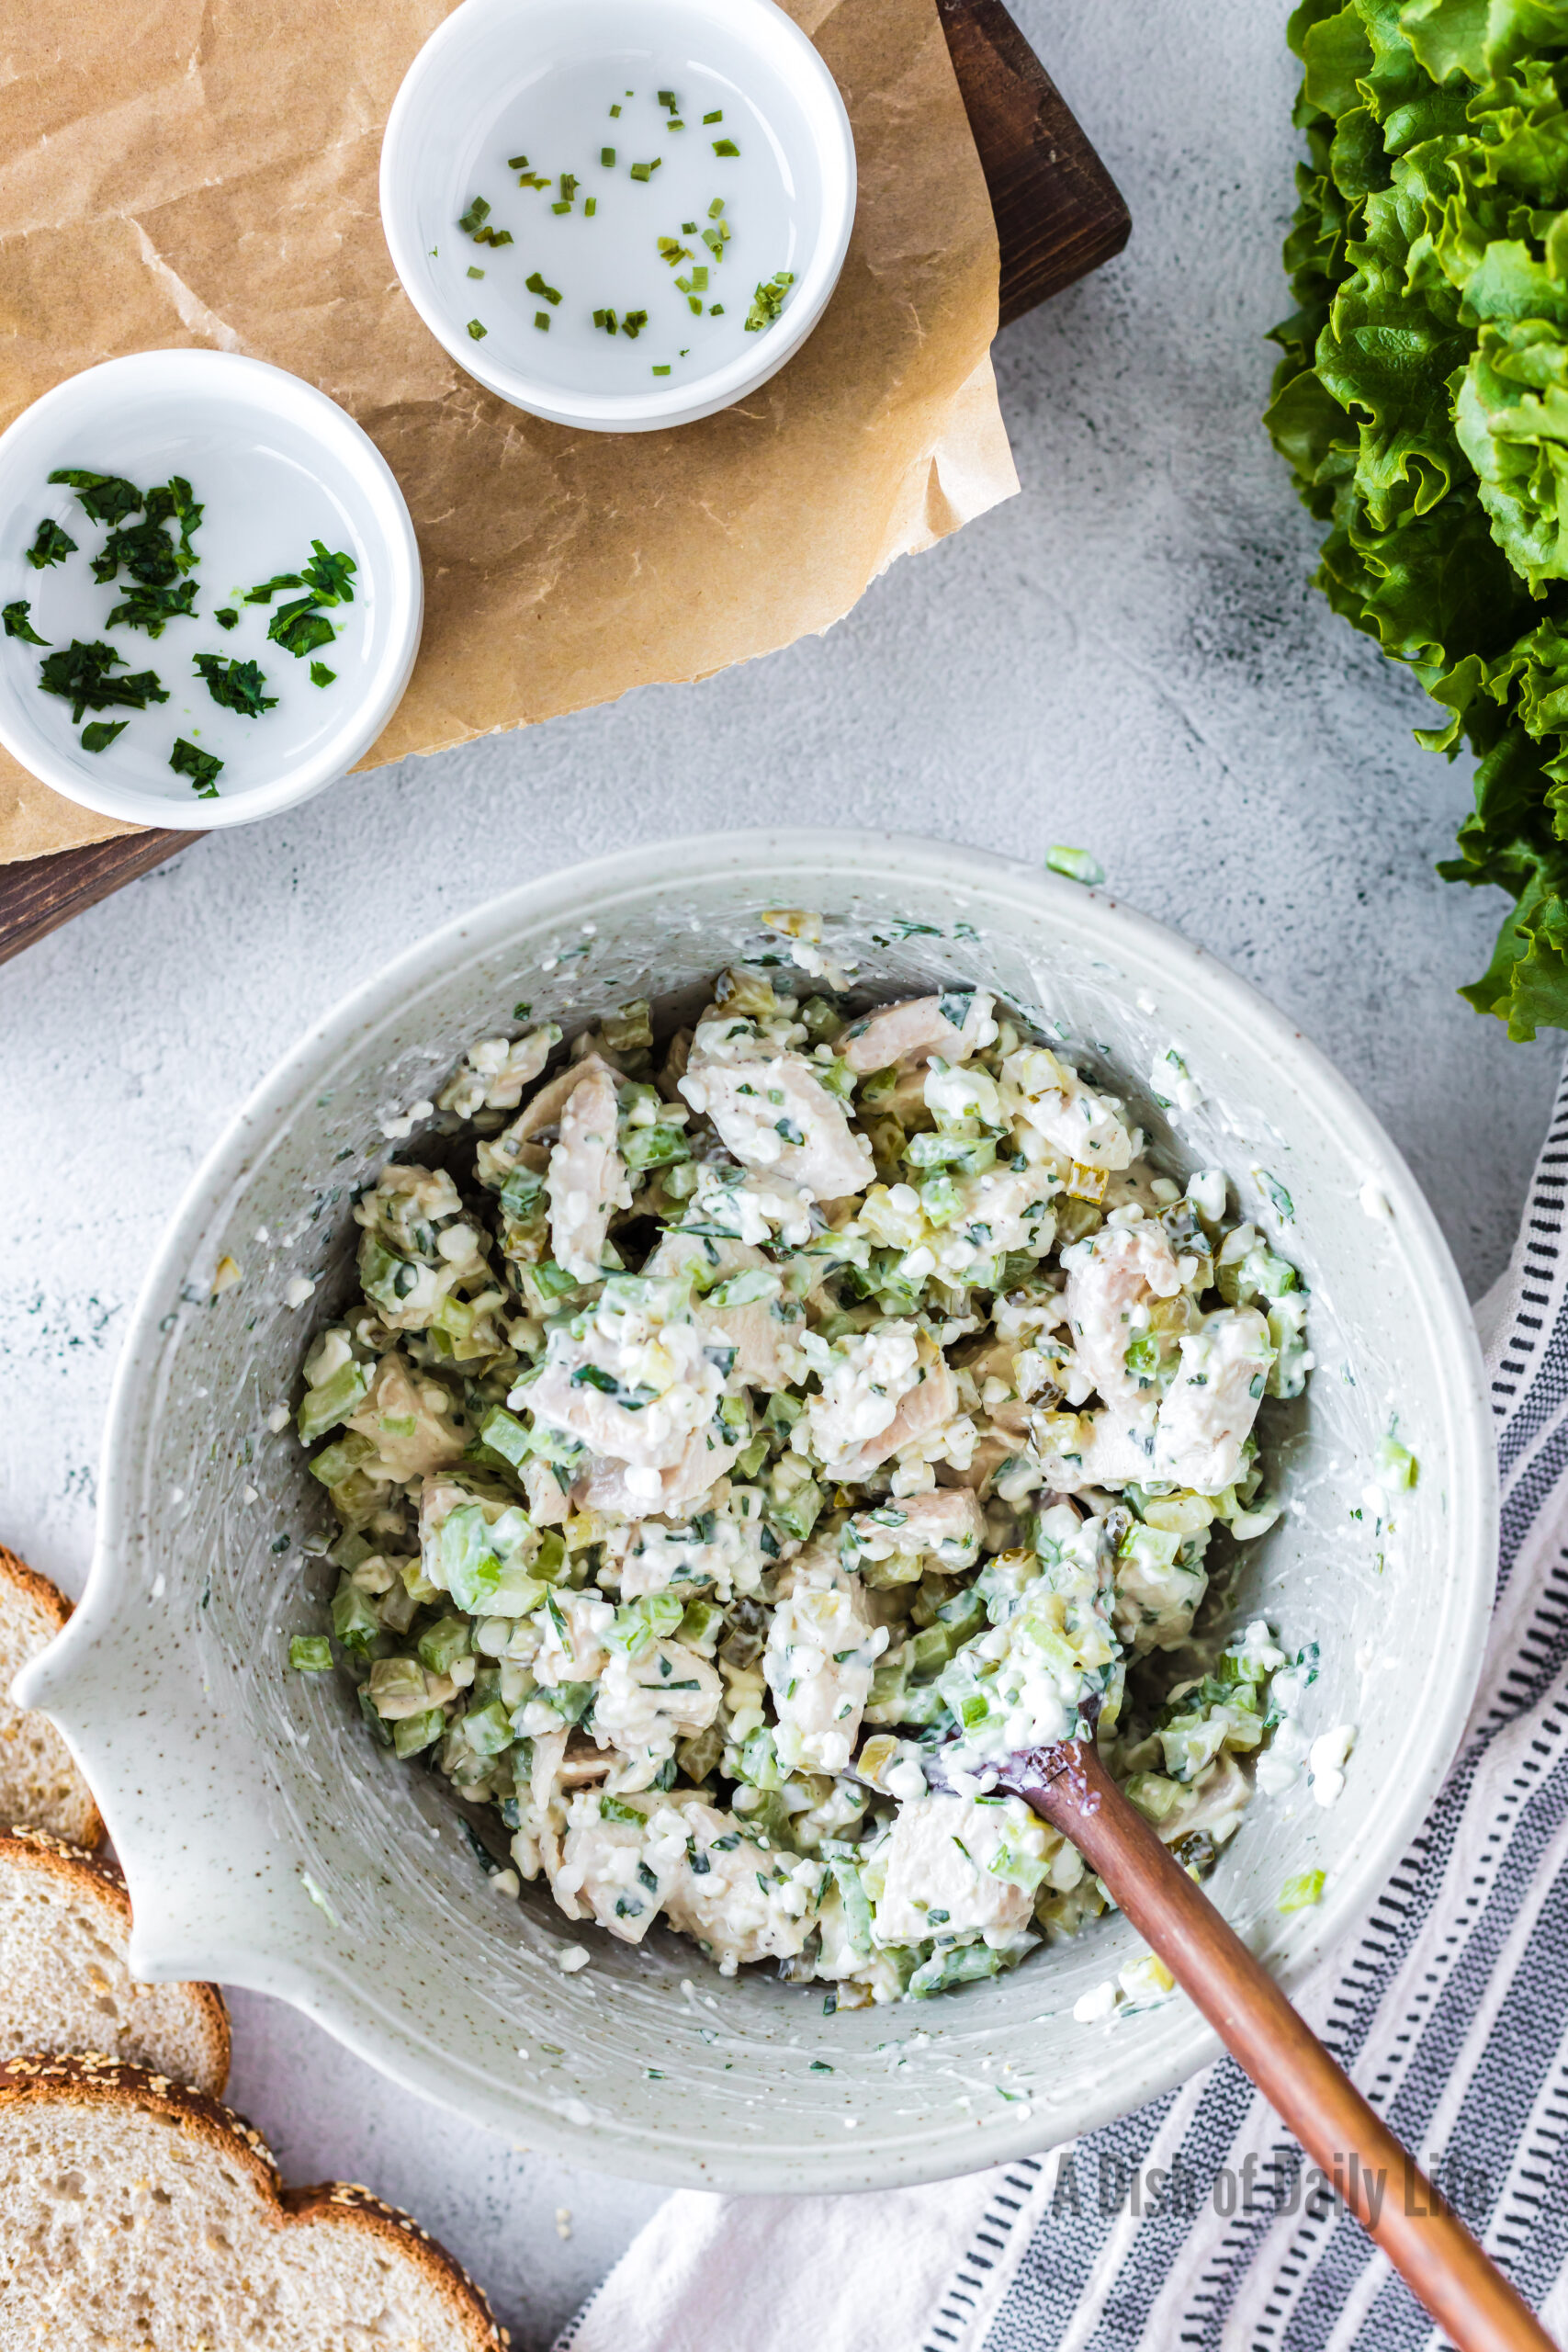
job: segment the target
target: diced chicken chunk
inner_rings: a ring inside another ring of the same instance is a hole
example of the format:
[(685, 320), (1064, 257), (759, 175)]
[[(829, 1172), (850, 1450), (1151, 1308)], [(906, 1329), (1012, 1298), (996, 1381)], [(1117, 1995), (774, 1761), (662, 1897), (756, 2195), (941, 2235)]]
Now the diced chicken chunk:
[(739, 1442), (730, 1442), (722, 1435), (716, 1422), (693, 1430), (676, 1464), (660, 1470), (612, 1463), (596, 1463), (572, 1488), (573, 1506), (633, 1518), (650, 1512), (675, 1516), (706, 1498), (715, 1484), (731, 1471), (740, 1449)]
[(553, 1593), (544, 1614), (544, 1636), (533, 1668), (540, 1684), (552, 1689), (566, 1683), (595, 1680), (604, 1669), (607, 1654), (604, 1638), (615, 1618), (615, 1609), (597, 1594), (585, 1591)]
[(640, 1809), (634, 1801), (617, 1800), (618, 1813), (638, 1812), (638, 1819), (603, 1818), (597, 1793), (573, 1799), (558, 1869), (551, 1881), (555, 1900), (570, 1919), (590, 1916), (620, 1940), (639, 1944), (686, 1871), (688, 1831), (683, 1815), (675, 1805), (645, 1799)]
[(990, 1826), (980, 1805), (951, 1793), (934, 1792), (899, 1806), (889, 1846), (884, 1894), (876, 1907), (875, 1936), (884, 1944), (918, 1942), (940, 1932), (944, 1935), (983, 1931), (988, 1940), (1003, 1941), (1025, 1928), (1032, 1907), (1031, 1894), (993, 1875), (974, 1858), (990, 1849)]
[(565, 1107), (585, 1076), (601, 1075), (614, 1086), (618, 1075), (600, 1055), (591, 1052), (570, 1063), (536, 1091), (506, 1132), (520, 1143), (545, 1137), (558, 1128)]
[[(694, 1049), (687, 1072), (680, 1080), (680, 1091), (694, 1110), (711, 1120), (726, 1147), (741, 1163), (768, 1170), (823, 1200), (862, 1193), (875, 1176), (870, 1144), (852, 1130), (844, 1107), (821, 1083), (807, 1062), (791, 1052), (762, 1058), (717, 1058)], [(705, 1029), (699, 1028), (696, 1046), (701, 1046)]]
[(1256, 1308), (1247, 1307), (1211, 1314), (1198, 1331), (1181, 1338), (1179, 1367), (1159, 1409), (1156, 1451), (1162, 1467), (1157, 1475), (1204, 1494), (1219, 1493), (1240, 1475), (1243, 1447), (1251, 1430), (1274, 1356), (1267, 1321)]
[(974, 1492), (965, 1487), (942, 1487), (888, 1502), (853, 1516), (849, 1524), (861, 1554), (873, 1560), (884, 1560), (897, 1554), (935, 1553), (949, 1573), (974, 1566), (985, 1531), (985, 1516)]
[(1117, 1102), (1087, 1085), (1075, 1070), (1044, 1046), (1026, 1044), (1007, 1057), (1002, 1065), (1004, 1098), (1009, 1113), (1023, 1120), (1055, 1149), (1079, 1164), (1112, 1170), (1128, 1169), (1133, 1159), (1132, 1141)]
[[(736, 1357), (727, 1380), (770, 1393), (788, 1386), (796, 1375), (796, 1341), (805, 1320), (804, 1307), (784, 1291), (782, 1279), (761, 1250), (739, 1240), (675, 1232), (667, 1232), (643, 1271), (660, 1277), (694, 1268), (701, 1280), (721, 1294), (720, 1304), (700, 1295), (694, 1299), (693, 1317), (706, 1350), (733, 1348)], [(730, 1305), (721, 1299), (726, 1288), (756, 1291), (759, 1295)]]
[(805, 1554), (793, 1565), (793, 1589), (773, 1612), (763, 1668), (776, 1709), (775, 1748), (786, 1770), (836, 1774), (847, 1770), (857, 1741), (875, 1662), (888, 1643), (886, 1627), (872, 1628), (860, 1579), (840, 1567), (829, 1553)]
[(705, 1659), (676, 1641), (660, 1641), (636, 1657), (612, 1652), (601, 1677), (593, 1705), (592, 1730), (599, 1744), (647, 1761), (650, 1773), (673, 1751), (676, 1742), (707, 1727), (717, 1713), (723, 1687), (716, 1668)]
[(1150, 1299), (1173, 1297), (1181, 1290), (1180, 1273), (1168, 1238), (1162, 1226), (1146, 1219), (1132, 1225), (1104, 1227), (1090, 1239), (1062, 1253), (1069, 1270), (1066, 1298), (1068, 1323), (1074, 1336), (1077, 1365), (1108, 1406), (1133, 1403), (1144, 1393), (1144, 1386), (1126, 1366), (1127, 1345), (1147, 1326)]
[(960, 1062), (996, 1035), (990, 996), (976, 992), (964, 1001), (962, 1024), (955, 1024), (943, 1008), (959, 1009), (953, 997), (931, 996), (883, 1007), (852, 1023), (839, 1042), (838, 1051), (858, 1075), (874, 1073), (901, 1063), (924, 1061), (937, 1054), (951, 1064)]
[(627, 1170), (616, 1144), (616, 1095), (607, 1070), (602, 1066), (581, 1075), (561, 1109), (559, 1138), (550, 1154), (547, 1180), (552, 1247), (557, 1262), (583, 1283), (599, 1279), (611, 1214), (632, 1204)]
[(734, 1973), (738, 1966), (764, 1959), (788, 1957), (801, 1951), (813, 1924), (815, 1894), (822, 1865), (805, 1858), (796, 1863), (762, 1849), (746, 1836), (733, 1817), (700, 1803), (683, 1809), (692, 1848), (688, 1862), (666, 1905), (671, 1926), (697, 1939), (727, 1975)]
[(877, 1434), (835, 1465), (831, 1475), (852, 1483), (867, 1478), (881, 1464), (931, 1437), (955, 1418), (958, 1410), (958, 1392), (953, 1374), (944, 1356), (922, 1334), (915, 1381), (903, 1390), (891, 1420)]
[[(701, 1332), (690, 1317), (651, 1324), (640, 1317), (598, 1315), (580, 1340), (562, 1328), (552, 1333), (546, 1365), (536, 1380), (513, 1393), (513, 1399), (552, 1428), (565, 1431), (609, 1461), (649, 1470), (667, 1470), (683, 1463), (691, 1438), (711, 1421), (724, 1385), (719, 1372), (705, 1354)], [(650, 1494), (642, 1509), (658, 1507)]]
[(1207, 1590), (1207, 1572), (1200, 1563), (1156, 1562), (1134, 1547), (1130, 1555), (1118, 1562), (1115, 1577), (1114, 1626), (1119, 1638), (1136, 1655), (1178, 1645), (1190, 1634), (1195, 1613)]
[(502, 1035), (479, 1041), (469, 1047), (457, 1073), (438, 1097), (439, 1107), (468, 1120), (481, 1109), (513, 1109), (518, 1104), (523, 1089), (538, 1076), (561, 1034), (552, 1023), (512, 1041)]
[(380, 1472), (400, 1484), (457, 1464), (465, 1450), (466, 1437), (453, 1426), (457, 1402), (440, 1382), (419, 1377), (402, 1356), (394, 1351), (379, 1359), (370, 1388), (345, 1426), (377, 1445)]

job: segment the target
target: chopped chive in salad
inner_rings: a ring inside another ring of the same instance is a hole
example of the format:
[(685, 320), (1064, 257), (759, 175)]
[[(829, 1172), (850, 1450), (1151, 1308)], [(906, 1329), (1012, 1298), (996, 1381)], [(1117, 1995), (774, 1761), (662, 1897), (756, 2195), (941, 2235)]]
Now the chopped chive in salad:
[(669, 376), (671, 372), (671, 365), (667, 363), (660, 365), (657, 364), (652, 367), (651, 371), (654, 376)]
[(721, 123), (724, 118), (722, 109), (716, 109), (704, 115), (702, 119), (705, 126), (709, 126)]
[(597, 204), (597, 198), (592, 196), (585, 198), (583, 209), (585, 218), (592, 218), (596, 215)]
[(215, 755), (205, 752), (184, 738), (176, 738), (168, 764), (172, 770), (189, 778), (198, 797), (220, 797), (216, 780), (225, 763)]
[(486, 273), (484, 269), (477, 266), (469, 265), (467, 269), (466, 275), (469, 279), (481, 280), (485, 277)]
[(468, 322), (467, 331), (470, 338), (476, 341), (484, 339), (488, 332), (487, 328), (475, 317)]
[(713, 153), (717, 158), (738, 158), (740, 152), (734, 141), (727, 137), (712, 142)]
[(616, 148), (607, 145), (601, 148), (601, 163), (604, 167), (613, 169), (616, 162)]
[(649, 162), (635, 164), (630, 167), (630, 176), (633, 180), (646, 183), (651, 180), (653, 173), (661, 167), (662, 158), (659, 157)]
[[(695, 1024), (664, 1034), (643, 1001), (601, 1012), (568, 1053), (555, 1023), (477, 1038), (438, 1093), (435, 1165), (414, 1141), (357, 1201), (359, 1292), (311, 1340), (296, 1423), (338, 1523), (329, 1625), (369, 1731), (400, 1757), (426, 1756), (470, 1804), (495, 1808), (517, 1871), (632, 1945), (661, 1917), (728, 1973), (759, 1962), (826, 1984), (833, 2010), (943, 1994), (1011, 1968), (1107, 1907), (1075, 1849), (983, 1776), (1012, 1750), (1067, 1736), (1092, 1705), (1108, 1766), (1183, 1866), (1202, 1876), (1244, 1818), (1260, 1755), (1283, 1790), (1309, 1743), (1275, 1736), (1308, 1702), (1316, 1653), (1288, 1651), (1267, 1623), (1229, 1622), (1229, 1554), (1273, 1523), (1269, 1404), (1305, 1387), (1307, 1293), (1213, 1170), (1181, 1186), (1151, 1161), (1122, 1101), (1006, 1005), (958, 981), (927, 997), (880, 1005), (753, 965), (720, 973)], [(1208, 1594), (1213, 1531), (1225, 1572)]]
[(525, 281), (525, 289), (547, 300), (553, 306), (558, 305), (562, 299), (560, 291), (547, 283), (539, 271), (536, 270)]
[(551, 323), (550, 315), (547, 311), (537, 311), (534, 316), (534, 323), (536, 330), (548, 333)]

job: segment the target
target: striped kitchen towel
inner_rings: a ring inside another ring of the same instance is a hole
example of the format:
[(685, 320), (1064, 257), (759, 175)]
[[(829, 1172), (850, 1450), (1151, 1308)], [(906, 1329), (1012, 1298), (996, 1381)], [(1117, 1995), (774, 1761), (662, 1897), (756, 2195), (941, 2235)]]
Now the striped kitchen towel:
[[(685, 2191), (670, 2199), (559, 2339), (556, 2352), (1427, 2352), (1443, 2339), (1228, 2059), (1148, 2106), (1074, 2143), (953, 2183), (849, 2198), (739, 2199)], [(1562, 1210), (1568, 1169), (1568, 1073), (1564, 1076), (1509, 1272), (1482, 1306), (1503, 1485), (1497, 1606), (1477, 1698), (1451, 1776), (1351, 1949), (1317, 1974), (1299, 2006), (1562, 2342), (1568, 2343), (1568, 1261)]]

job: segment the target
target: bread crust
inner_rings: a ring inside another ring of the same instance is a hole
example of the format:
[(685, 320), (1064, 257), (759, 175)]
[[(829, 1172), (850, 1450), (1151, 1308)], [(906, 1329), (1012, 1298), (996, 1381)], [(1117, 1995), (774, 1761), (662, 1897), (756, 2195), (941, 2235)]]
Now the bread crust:
[[(0, 1834), (0, 1866), (52, 1879), (85, 1906), (94, 1907), (103, 1914), (107, 1940), (122, 1945), (130, 1937), (133, 1912), (125, 1879), (117, 1865), (39, 1830), (18, 1829)], [(217, 1984), (191, 1980), (180, 1987), (187, 1996), (197, 2038), (205, 2045), (207, 2075), (220, 2093), (227, 2082), (231, 2056), (231, 2030), (226, 2003)]]
[(443, 2304), (468, 2352), (504, 2352), (510, 2335), (495, 2322), (483, 2293), (452, 2256), (411, 2218), (356, 2184), (330, 2182), (286, 2190), (261, 2134), (220, 2101), (147, 2070), (107, 2057), (28, 2054), (0, 2065), (0, 2119), (9, 2108), (57, 2104), (103, 2112), (135, 2111), (164, 2118), (193, 2142), (253, 2177), (266, 2221), (277, 2228), (344, 2228), (367, 2233), (420, 2272)]
[[(34, 1611), (44, 1620), (45, 1639), (51, 1639), (66, 1626), (73, 1613), (73, 1605), (51, 1581), (32, 1569), (5, 1546), (0, 1544), (0, 1614)], [(81, 1808), (73, 1825), (77, 1845), (90, 1851), (102, 1845), (107, 1835), (106, 1826), (91, 1793), (78, 1770), (74, 1775), (81, 1783)]]

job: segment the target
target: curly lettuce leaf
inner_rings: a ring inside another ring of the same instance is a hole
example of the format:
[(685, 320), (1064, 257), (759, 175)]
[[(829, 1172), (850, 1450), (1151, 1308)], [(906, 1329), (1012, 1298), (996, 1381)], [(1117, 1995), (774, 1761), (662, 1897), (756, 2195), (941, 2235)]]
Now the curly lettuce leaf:
[(1302, 0), (1287, 35), (1304, 69), (1295, 116), (1307, 143), (1284, 260), (1297, 308), (1272, 334), (1281, 352), (1265, 422), (1307, 508), (1326, 528), (1315, 579), (1336, 611), (1413, 671), (1439, 708), (1417, 740), (1450, 757), (1466, 746), (1477, 755), (1473, 805), (1445, 876), (1507, 891), (1515, 901), (1486, 973), (1461, 993), (1519, 1038), (1568, 1023), (1568, 0)]

